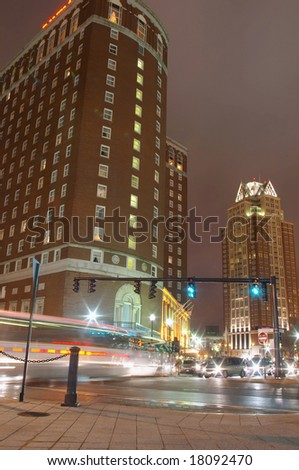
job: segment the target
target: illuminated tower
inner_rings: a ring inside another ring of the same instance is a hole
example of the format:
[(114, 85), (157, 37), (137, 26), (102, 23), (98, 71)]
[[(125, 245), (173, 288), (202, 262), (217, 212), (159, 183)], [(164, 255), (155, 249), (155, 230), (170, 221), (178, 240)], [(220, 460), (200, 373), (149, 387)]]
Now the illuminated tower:
[[(287, 330), (299, 320), (299, 313), (297, 281), (294, 236), (294, 229), (292, 224), (285, 221), (279, 197), (270, 181), (263, 183), (253, 181), (248, 183), (240, 185), (234, 205), (229, 208), (226, 236), (222, 246), (223, 266), (223, 276), (235, 278), (269, 278), (275, 274), (277, 278), (279, 313), (279, 327)], [(268, 301), (263, 301), (260, 297), (254, 298), (250, 295), (250, 286), (243, 284), (225, 284), (224, 289), (224, 305), (225, 325), (231, 349), (241, 353), (251, 350), (253, 345), (258, 345), (258, 329), (273, 326), (273, 305), (271, 292), (268, 287)]]
[[(159, 288), (155, 299), (148, 300), (148, 285), (142, 285), (140, 294), (134, 290), (133, 283), (97, 282), (95, 295), (87, 295), (87, 285), (82, 284), (78, 295), (72, 291), (73, 277), (163, 277), (165, 269), (165, 227), (151, 222), (165, 212), (166, 156), (166, 105), (168, 36), (156, 15), (140, 0), (70, 0), (44, 25), (42, 29), (1, 72), (2, 91), (1, 110), (1, 149), (0, 174), (2, 185), (0, 237), (1, 241), (0, 308), (25, 311), (30, 308), (31, 270), (33, 256), (42, 264), (36, 310), (45, 314), (82, 316), (90, 310), (97, 310), (102, 320), (135, 325), (149, 323), (149, 313), (160, 313), (162, 296)], [(186, 153), (181, 163), (176, 165), (176, 175), (185, 178)], [(177, 183), (173, 192), (183, 194)], [(186, 253), (181, 250), (180, 259), (186, 258)]]

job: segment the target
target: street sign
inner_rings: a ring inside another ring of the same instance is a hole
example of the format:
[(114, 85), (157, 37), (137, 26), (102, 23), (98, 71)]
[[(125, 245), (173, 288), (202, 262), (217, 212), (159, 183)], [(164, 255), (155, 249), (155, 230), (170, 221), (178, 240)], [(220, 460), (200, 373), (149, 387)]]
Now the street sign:
[(268, 341), (268, 336), (267, 332), (261, 331), (258, 334), (258, 341), (260, 345), (263, 345), (267, 343)]

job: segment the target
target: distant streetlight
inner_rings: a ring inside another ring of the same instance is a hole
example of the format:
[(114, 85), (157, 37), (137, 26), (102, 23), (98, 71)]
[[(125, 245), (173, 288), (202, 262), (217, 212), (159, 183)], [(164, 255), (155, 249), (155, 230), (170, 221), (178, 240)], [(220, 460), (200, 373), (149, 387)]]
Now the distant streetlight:
[(154, 322), (156, 318), (155, 314), (151, 314), (149, 317), (151, 324), (151, 338), (153, 338)]

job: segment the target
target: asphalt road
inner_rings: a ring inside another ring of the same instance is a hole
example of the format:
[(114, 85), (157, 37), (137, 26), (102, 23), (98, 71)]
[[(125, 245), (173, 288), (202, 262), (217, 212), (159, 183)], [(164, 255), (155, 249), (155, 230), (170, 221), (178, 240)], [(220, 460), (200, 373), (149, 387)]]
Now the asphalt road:
[[(97, 396), (102, 402), (167, 408), (174, 409), (185, 409), (210, 412), (264, 413), (274, 413), (299, 412), (299, 378), (277, 379), (269, 379), (213, 378), (207, 379), (189, 376), (178, 376), (174, 377), (145, 377), (95, 381), (78, 384), (77, 391), (79, 399)], [(45, 398), (55, 398), (62, 399), (66, 390), (66, 384), (61, 382), (43, 382), (27, 384), (28, 393)], [(0, 397), (18, 397), (19, 389), (19, 384), (6, 384), (2, 383), (0, 387)]]

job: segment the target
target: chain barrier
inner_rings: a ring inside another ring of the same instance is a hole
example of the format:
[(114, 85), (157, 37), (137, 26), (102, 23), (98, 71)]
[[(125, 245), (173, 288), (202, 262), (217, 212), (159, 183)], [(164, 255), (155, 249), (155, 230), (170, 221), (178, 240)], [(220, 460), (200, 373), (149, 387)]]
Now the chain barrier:
[[(63, 358), (70, 355), (70, 352), (69, 352), (62, 355), (51, 358), (44, 359), (38, 360), (29, 360), (26, 362), (33, 363), (46, 363), (61, 359), (62, 358)], [(11, 359), (18, 361), (25, 362), (25, 359), (14, 356), (7, 353), (3, 351), (0, 351), (0, 355), (1, 354)]]

